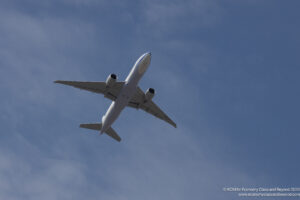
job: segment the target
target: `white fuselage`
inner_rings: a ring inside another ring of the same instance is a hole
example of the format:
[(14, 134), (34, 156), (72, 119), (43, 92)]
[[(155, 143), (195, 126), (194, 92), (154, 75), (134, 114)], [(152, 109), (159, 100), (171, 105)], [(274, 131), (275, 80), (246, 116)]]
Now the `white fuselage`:
[(145, 53), (137, 60), (130, 72), (125, 81), (125, 83), (116, 100), (112, 102), (106, 113), (102, 118), (102, 124), (101, 133), (105, 132), (107, 129), (111, 127), (111, 126), (118, 117), (122, 111), (128, 104), (128, 103), (137, 90), (137, 86), (139, 81), (147, 69), (150, 63), (151, 59), (151, 53)]

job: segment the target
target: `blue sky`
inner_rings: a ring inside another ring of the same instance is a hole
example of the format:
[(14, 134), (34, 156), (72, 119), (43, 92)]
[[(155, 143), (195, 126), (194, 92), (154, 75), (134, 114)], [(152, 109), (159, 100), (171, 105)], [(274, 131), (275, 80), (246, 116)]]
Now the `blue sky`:
[[(7, 1), (0, 1), (0, 127), (0, 199), (203, 199), (229, 199), (238, 198), (235, 194), (222, 192), (223, 187), (239, 186), (250, 187), (299, 186), (299, 115), (300, 111), (299, 74), (300, 33), (298, 1), (263, 0), (259, 1), (216, 0), (162, 1), (155, 0), (135, 1), (81, 0)], [(152, 51), (152, 63), (139, 85), (145, 90), (150, 87), (157, 89), (154, 100), (178, 125), (177, 129), (143, 112), (127, 108), (113, 126), (122, 138), (122, 142), (118, 143), (106, 136), (100, 137), (92, 132), (78, 128), (80, 123), (99, 121), (111, 102), (99, 95), (53, 84), (54, 80), (104, 81), (109, 73), (116, 73), (120, 80), (124, 80), (136, 59), (146, 51)]]

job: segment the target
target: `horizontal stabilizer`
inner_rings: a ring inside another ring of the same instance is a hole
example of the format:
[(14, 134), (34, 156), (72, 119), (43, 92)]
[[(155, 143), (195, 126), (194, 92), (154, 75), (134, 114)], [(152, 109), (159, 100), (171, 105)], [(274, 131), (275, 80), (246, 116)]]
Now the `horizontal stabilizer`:
[(93, 124), (80, 124), (81, 129), (82, 128), (85, 128), (93, 130), (99, 130), (100, 131), (102, 127), (102, 124), (100, 123), (95, 123)]
[[(100, 131), (102, 127), (102, 123), (94, 123), (92, 124), (80, 124), (81, 129), (82, 128), (86, 128), (88, 129)], [(121, 138), (119, 136), (111, 126), (105, 133), (114, 139), (120, 142), (121, 140)]]
[(116, 140), (120, 142), (121, 140), (121, 138), (119, 136), (111, 126), (106, 132), (106, 134), (110, 136)]

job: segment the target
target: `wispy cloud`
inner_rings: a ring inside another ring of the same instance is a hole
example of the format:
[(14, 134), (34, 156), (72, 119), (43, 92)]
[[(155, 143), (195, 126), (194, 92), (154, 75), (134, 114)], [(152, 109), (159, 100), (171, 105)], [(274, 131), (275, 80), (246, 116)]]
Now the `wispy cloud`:
[[(159, 126), (152, 126), (146, 129), (136, 127), (126, 128), (132, 135), (124, 135), (126, 141), (118, 147), (121, 151), (99, 151), (94, 147), (90, 151), (94, 165), (93, 167), (90, 161), (84, 162), (83, 154), (79, 155), (79, 160), (66, 159), (69, 155), (64, 155), (63, 159), (55, 158), (49, 158), (46, 154), (32, 150), (28, 156), (36, 155), (34, 159), (29, 159), (20, 155), (2, 149), (0, 157), (0, 174), (1, 178), (0, 187), (2, 198), (9, 199), (27, 198), (34, 199), (80, 199), (85, 196), (91, 199), (102, 197), (109, 199), (151, 199), (155, 198), (160, 199), (168, 198), (177, 199), (199, 197), (205, 198), (225, 196), (221, 189), (224, 185), (240, 183), (252, 185), (256, 182), (242, 172), (220, 163), (201, 147), (197, 141), (190, 136), (189, 130), (184, 128), (170, 132)], [(106, 142), (111, 138), (102, 136), (96, 139)]]
[(22, 157), (11, 152), (6, 152), (2, 148), (0, 158), (1, 163), (0, 170), (0, 177), (1, 175), (0, 188), (1, 193), (0, 196), (3, 199), (41, 199), (39, 198), (48, 199), (78, 199), (83, 198), (83, 191), (86, 187), (87, 181), (84, 174), (84, 166), (78, 162), (37, 157), (35, 161), (31, 162), (25, 157)]
[[(67, 74), (72, 74), (72, 77), (80, 73), (79, 65), (71, 56), (79, 51), (83, 51), (90, 45), (92, 45), (93, 31), (93, 27), (90, 25), (78, 20), (60, 19), (53, 16), (42, 18), (28, 14), (11, 10), (7, 11), (2, 10), (0, 19), (2, 25), (0, 29), (1, 41), (0, 55), (1, 57), (1, 91), (10, 93), (14, 98), (18, 98), (32, 102), (38, 103), (45, 102), (51, 103), (54, 97), (49, 93), (54, 89), (49, 83), (53, 82), (63, 72), (65, 78), (71, 77)], [(71, 52), (73, 48), (79, 49)], [(68, 53), (64, 50), (68, 49)]]
[(183, 34), (196, 29), (201, 28), (206, 28), (215, 25), (220, 19), (222, 10), (217, 1), (212, 1), (202, 0), (198, 1), (191, 0), (187, 1), (147, 1), (142, 7), (144, 14), (142, 14), (144, 20), (142, 24), (145, 25), (146, 30), (143, 31), (143, 33), (149, 31), (159, 37), (173, 35), (178, 32)]
[[(205, 91), (205, 84), (215, 84), (210, 79), (220, 70), (218, 57), (221, 52), (214, 46), (197, 37), (199, 30), (215, 28), (221, 23), (224, 9), (219, 1), (148, 1), (135, 4), (125, 2), (66, 0), (37, 2), (29, 1), (29, 7), (22, 7), (16, 2), (0, 9), (0, 90), (1, 94), (0, 105), (1, 144), (0, 153), (0, 199), (7, 199), (158, 199), (213, 198), (232, 199), (232, 196), (225, 197), (221, 187), (236, 185), (251, 185), (270, 182), (269, 177), (254, 177), (238, 164), (240, 157), (233, 158), (228, 155), (234, 152), (228, 150), (237, 143), (229, 138), (230, 131), (225, 132), (215, 119), (217, 114), (225, 114), (221, 111), (209, 118), (203, 114), (205, 109), (216, 111), (215, 104), (204, 104), (203, 100), (220, 97), (211, 95), (214, 91)], [(154, 51), (151, 67), (141, 82), (142, 88), (153, 87), (157, 89), (157, 95), (154, 100), (178, 123), (178, 129), (174, 129), (167, 124), (143, 112), (127, 109), (113, 126), (124, 140), (118, 144), (105, 135), (99, 137), (97, 133), (79, 129), (78, 123), (98, 121), (110, 102), (99, 96), (89, 93), (55, 85), (51, 82), (57, 79), (84, 80), (104, 80), (109, 73), (116, 72), (122, 78), (126, 76), (133, 62), (145, 50)], [(232, 158), (235, 162), (227, 161), (228, 157)], [(225, 90), (221, 93), (227, 95), (229, 91)], [(220, 82), (217, 86), (224, 90)]]

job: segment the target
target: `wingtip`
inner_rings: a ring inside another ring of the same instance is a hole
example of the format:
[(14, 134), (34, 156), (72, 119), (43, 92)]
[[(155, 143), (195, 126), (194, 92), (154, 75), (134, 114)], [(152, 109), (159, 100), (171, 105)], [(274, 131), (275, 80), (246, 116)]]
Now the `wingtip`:
[(52, 81), (55, 83), (59, 83), (59, 80), (55, 80), (57, 81)]

